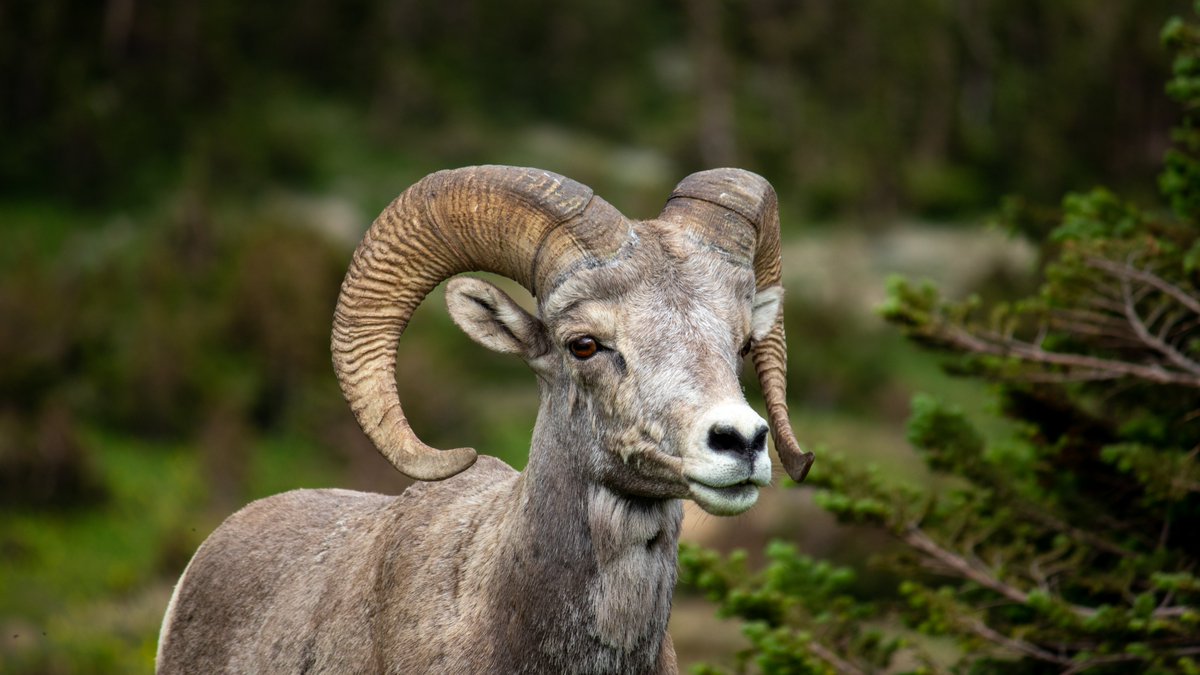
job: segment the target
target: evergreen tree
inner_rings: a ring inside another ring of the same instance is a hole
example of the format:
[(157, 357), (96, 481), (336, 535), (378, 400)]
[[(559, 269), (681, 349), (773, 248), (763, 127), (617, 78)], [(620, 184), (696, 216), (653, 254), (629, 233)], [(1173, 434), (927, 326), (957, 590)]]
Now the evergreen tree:
[[(940, 671), (979, 673), (1200, 673), (1200, 171), (1200, 27), (1173, 18), (1163, 30), (1164, 43), (1177, 54), (1168, 90), (1184, 110), (1159, 183), (1170, 212), (1141, 209), (1102, 189), (1067, 196), (1052, 218), (1013, 199), (1004, 210), (1005, 221), (1040, 245), (1042, 282), (1036, 295), (1010, 303), (948, 302), (931, 286), (894, 281), (882, 314), (919, 344), (947, 353), (952, 371), (997, 383), (1002, 411), (1020, 430), (1002, 441), (987, 441), (958, 409), (922, 395), (915, 399), (907, 437), (933, 472), (945, 478), (926, 489), (900, 487), (829, 452), (819, 459), (810, 478), (820, 504), (842, 520), (882, 527), (900, 541), (899, 551), (876, 563), (900, 580), (894, 593), (869, 600), (857, 592), (854, 572), (800, 555), (790, 544), (771, 545), (765, 570), (747, 578), (744, 556), (722, 557), (690, 546), (681, 557), (683, 578), (718, 602), (723, 615), (740, 617), (752, 646), (740, 656), (742, 665), (764, 673)], [(959, 648), (951, 663), (930, 656), (926, 635), (953, 639)]]

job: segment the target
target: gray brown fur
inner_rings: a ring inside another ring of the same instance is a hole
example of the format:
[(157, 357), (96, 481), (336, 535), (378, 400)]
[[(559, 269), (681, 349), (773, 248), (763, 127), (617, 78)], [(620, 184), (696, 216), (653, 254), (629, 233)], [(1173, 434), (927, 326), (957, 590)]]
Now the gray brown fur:
[[(567, 505), (576, 513), (559, 513), (550, 520), (517, 472), (485, 456), (471, 470), (444, 482), (418, 484), (401, 496), (389, 497), (338, 490), (299, 490), (255, 502), (231, 517), (198, 551), (178, 595), (169, 646), (159, 663), (159, 672), (316, 673), (453, 673), (584, 672), (607, 673), (668, 672), (663, 640), (675, 575), (673, 549), (681, 516), (678, 502), (640, 505), (646, 510), (633, 517), (662, 522), (664, 531), (651, 552), (661, 572), (651, 585), (652, 592), (631, 599), (643, 607), (623, 606), (623, 613), (650, 617), (638, 631), (632, 627), (614, 644), (606, 644), (602, 617), (592, 616), (592, 625), (580, 631), (580, 617), (590, 615), (591, 593), (601, 593), (599, 560), (619, 566), (623, 548), (647, 549), (645, 541), (623, 542), (618, 531), (596, 532), (596, 539), (554, 525), (559, 518), (586, 517), (587, 499)], [(564, 589), (587, 590), (564, 599)], [(620, 517), (605, 522), (620, 528)]]
[[(684, 497), (719, 515), (742, 512), (771, 477), (765, 448), (747, 440), (766, 434), (766, 424), (745, 405), (738, 379), (741, 346), (749, 341), (767, 363), (763, 386), (782, 386), (782, 324), (778, 278), (778, 223), (773, 193), (760, 177), (734, 170), (702, 173), (683, 181), (660, 221), (629, 222), (577, 183), (537, 170), (484, 167), (433, 175), (405, 193), (375, 223), (355, 257), (335, 319), (334, 363), (352, 408), (385, 455), (409, 475), (446, 481), (419, 483), (397, 498), (338, 490), (302, 490), (260, 500), (233, 515), (202, 545), (178, 584), (163, 623), (158, 662), (159, 673), (675, 673), (675, 656), (667, 631)], [(483, 346), (522, 357), (537, 375), (542, 401), (524, 474), (466, 448), (450, 454), (427, 447), (412, 435), (396, 398), (390, 357), (411, 311), (434, 284), (466, 268), (503, 272), (537, 291), (538, 316), (529, 315), (497, 288), (478, 279), (455, 278), (446, 291), (455, 322)], [(778, 408), (782, 390), (767, 393), (773, 435), (788, 470), (802, 477), (812, 456), (800, 453)], [(572, 357), (568, 345), (580, 335), (594, 336), (605, 349), (589, 359)], [(712, 439), (717, 430), (746, 440), (746, 448), (733, 454)], [(507, 228), (494, 229), (514, 211), (525, 214)], [(479, 258), (498, 246), (504, 248), (490, 262)], [(507, 234), (522, 241), (499, 244)]]

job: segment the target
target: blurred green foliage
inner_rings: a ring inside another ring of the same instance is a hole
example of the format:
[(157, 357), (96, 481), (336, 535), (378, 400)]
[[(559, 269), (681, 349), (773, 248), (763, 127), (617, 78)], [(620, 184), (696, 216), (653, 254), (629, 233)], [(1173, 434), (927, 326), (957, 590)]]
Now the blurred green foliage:
[[(680, 582), (704, 592), (709, 599), (718, 604), (722, 616), (745, 620), (744, 632), (752, 646), (736, 656), (740, 671), (752, 665), (757, 673), (797, 673), (820, 672), (830, 666), (830, 653), (816, 640), (842, 642), (842, 647), (854, 654), (859, 665), (874, 669), (886, 669), (897, 650), (904, 646), (905, 641), (863, 624), (874, 617), (876, 608), (853, 595), (857, 578), (853, 570), (799, 554), (794, 545), (775, 541), (766, 550), (767, 563), (761, 571), (749, 573), (744, 552), (735, 552), (725, 560), (713, 552), (685, 543), (680, 550)], [(699, 675), (716, 675), (721, 670), (707, 666), (700, 666), (691, 671)], [(789, 630), (792, 625), (806, 626), (802, 631)], [(833, 662), (835, 667), (847, 665), (839, 660)]]
[[(1200, 89), (1194, 82), (1200, 57), (1200, 27), (1174, 18), (1163, 31), (1163, 41), (1177, 53), (1169, 91), (1183, 103), (1184, 115), (1159, 182), (1171, 212), (1140, 208), (1103, 189), (1068, 195), (1051, 227), (1042, 211), (1022, 214), (1019, 202), (1009, 204), (1010, 225), (1041, 244), (1042, 285), (1029, 297), (1007, 302), (945, 301), (934, 286), (895, 280), (881, 313), (918, 343), (949, 355), (954, 372), (997, 383), (1002, 412), (1018, 426), (1003, 438), (987, 439), (958, 407), (926, 395), (914, 398), (907, 437), (937, 481), (912, 486), (838, 453), (823, 455), (809, 477), (817, 503), (844, 522), (872, 526), (890, 533), (899, 545), (875, 559), (877, 573), (897, 580), (891, 592), (870, 594), (849, 581), (851, 573), (777, 544), (768, 551), (770, 562), (762, 574), (746, 575), (741, 558), (688, 549), (681, 558), (684, 581), (709, 594), (725, 615), (739, 618), (751, 645), (739, 655), (738, 672), (788, 673), (943, 672), (990, 673), (1196, 673), (1200, 651), (1200, 465), (1200, 276), (1194, 262), (1200, 234), (1194, 195), (1200, 187), (1195, 126), (1200, 119)], [(951, 638), (959, 650), (938, 656), (935, 644)]]
[(252, 3), (218, 0), (201, 3), (110, 0), (98, 3), (37, 2), (8, 5), (0, 16), (0, 123), (7, 135), (0, 159), (0, 194), (46, 194), (88, 204), (118, 204), (153, 193), (191, 171), (250, 192), (275, 179), (310, 188), (331, 178), (320, 170), (321, 154), (279, 99), (336, 99), (368, 112), (371, 134), (404, 155), (426, 157), (424, 169), (469, 163), (504, 154), (501, 141), (536, 125), (565, 128), (628, 146), (653, 148), (684, 173), (703, 165), (736, 164), (767, 174), (789, 196), (802, 185), (802, 204), (814, 215), (905, 210), (946, 218), (987, 207), (1008, 191), (1048, 200), (1068, 187), (1100, 181), (1151, 191), (1142, 181), (1167, 144), (1163, 134), (1172, 113), (1158, 86), (1166, 63), (1155, 37), (1163, 20), (1186, 5), (1180, 0), (1110, 2), (1013, 0), (827, 1), (548, 2), (493, 3), (484, 0)]

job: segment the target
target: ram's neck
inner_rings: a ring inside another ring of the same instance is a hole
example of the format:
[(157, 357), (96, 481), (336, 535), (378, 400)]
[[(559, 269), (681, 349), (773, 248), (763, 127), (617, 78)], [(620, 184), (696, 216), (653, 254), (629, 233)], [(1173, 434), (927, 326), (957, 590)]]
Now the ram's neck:
[(562, 667), (562, 672), (651, 672), (656, 669), (665, 636), (676, 575), (677, 544), (683, 509), (677, 501), (649, 500), (625, 497), (586, 480), (583, 466), (596, 440), (538, 426), (530, 462), (517, 487), (518, 499), (508, 523), (498, 581), (500, 590), (495, 599), (498, 644), (512, 646), (515, 670), (533, 654)]
[(605, 644), (626, 650), (644, 649), (646, 637), (665, 634), (676, 577), (677, 545), (683, 510), (677, 501), (635, 501), (616, 495), (604, 488), (592, 487), (588, 494), (588, 529), (597, 566), (597, 573), (589, 590), (589, 600), (593, 609), (596, 634)]

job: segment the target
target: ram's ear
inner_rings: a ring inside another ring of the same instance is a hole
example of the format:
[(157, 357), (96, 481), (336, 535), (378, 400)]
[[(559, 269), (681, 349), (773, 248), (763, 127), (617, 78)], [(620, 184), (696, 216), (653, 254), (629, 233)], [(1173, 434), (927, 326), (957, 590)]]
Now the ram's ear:
[(783, 286), (775, 285), (756, 291), (752, 304), (751, 323), (751, 337), (756, 341), (762, 340), (770, 333), (782, 308), (783, 292)]
[(448, 283), (445, 295), (448, 310), (454, 322), (474, 341), (496, 352), (520, 355), (529, 362), (546, 352), (548, 343), (544, 326), (540, 321), (522, 308), (505, 293), (491, 283), (472, 277), (457, 277)]

